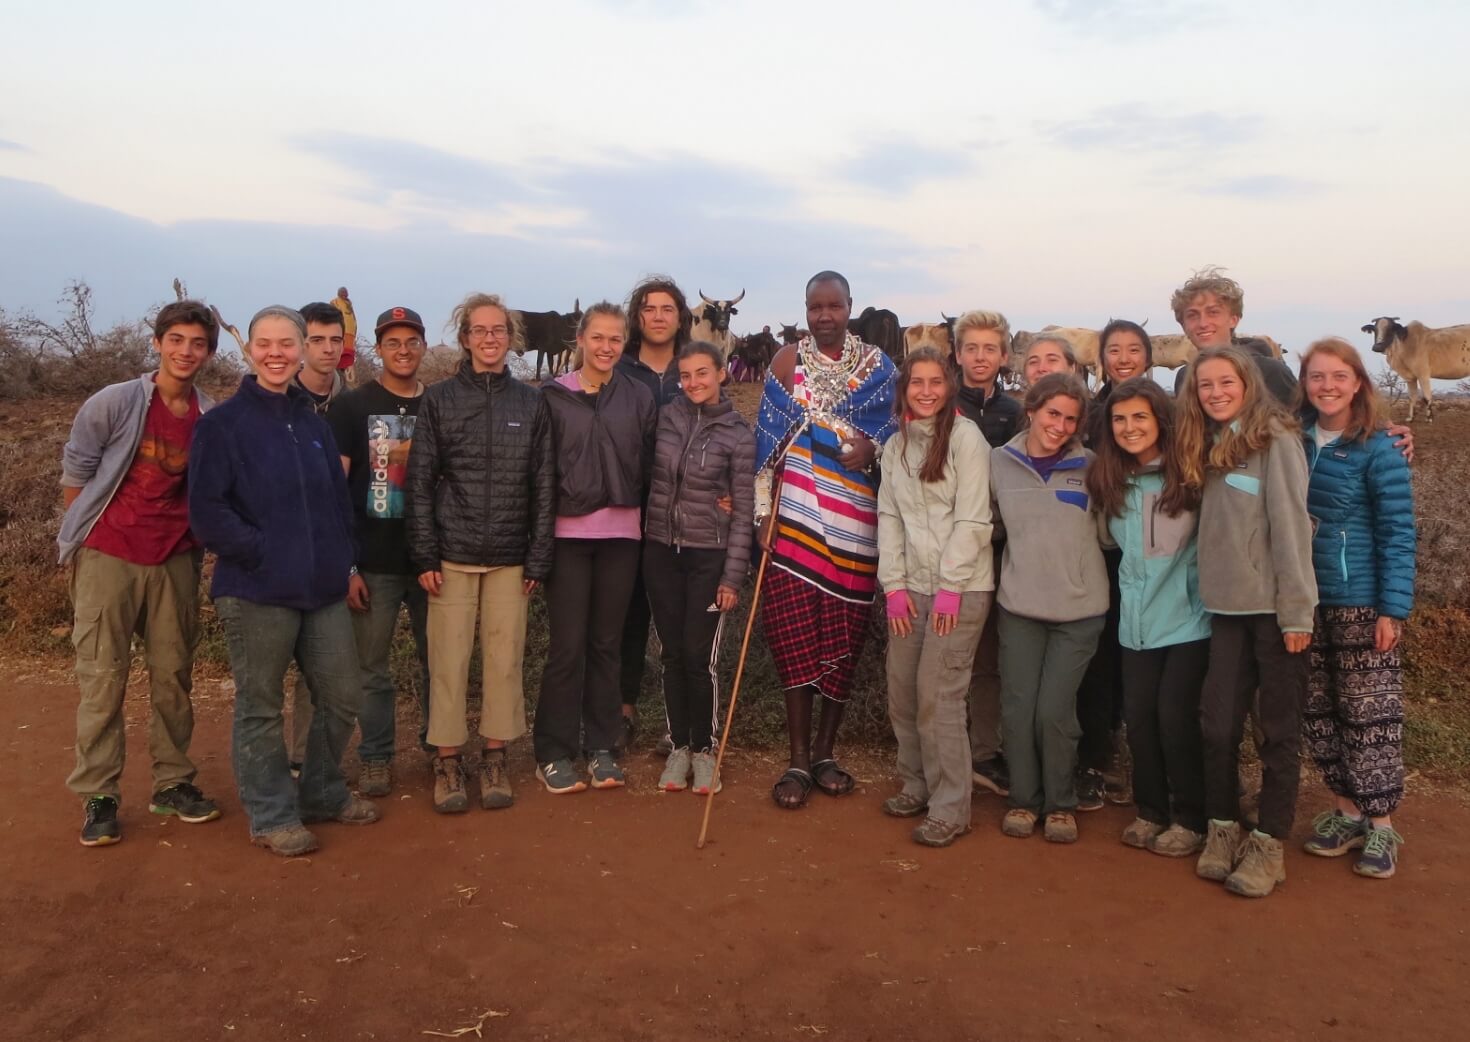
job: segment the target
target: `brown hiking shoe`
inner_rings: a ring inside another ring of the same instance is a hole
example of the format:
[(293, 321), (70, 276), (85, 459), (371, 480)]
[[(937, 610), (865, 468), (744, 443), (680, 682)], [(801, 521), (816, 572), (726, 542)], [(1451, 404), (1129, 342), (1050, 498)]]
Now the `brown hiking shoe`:
[(283, 857), (298, 857), (318, 849), (318, 844), (312, 833), (299, 824), (285, 827), (250, 837), (253, 844), (265, 847), (273, 853)]
[(382, 797), (390, 794), (392, 787), (392, 770), (390, 761), (366, 761), (362, 763), (359, 775), (357, 790), (361, 795), (369, 797)]
[(1046, 815), (1043, 834), (1045, 839), (1050, 842), (1071, 844), (1078, 840), (1078, 829), (1075, 816), (1069, 811), (1054, 811)]
[(900, 792), (884, 801), (881, 808), (884, 814), (894, 817), (904, 818), (917, 816), (925, 812), (928, 806), (927, 801), (905, 792)]
[(379, 820), (379, 813), (376, 806), (372, 801), (355, 796), (350, 795), (347, 803), (329, 820), (348, 825), (365, 825), (373, 823)]
[(1121, 842), (1131, 847), (1142, 849), (1147, 848), (1152, 840), (1164, 831), (1163, 826), (1139, 817), (1127, 826), (1121, 836)]
[(1002, 822), (1001, 829), (1005, 835), (1017, 838), (1026, 838), (1031, 836), (1034, 832), (1037, 819), (1037, 815), (1032, 811), (1022, 808), (1011, 808), (1005, 815)]
[(1247, 835), (1241, 848), (1238, 866), (1225, 880), (1225, 888), (1231, 892), (1246, 897), (1269, 897), (1277, 884), (1283, 883), (1286, 878), (1283, 847), (1280, 841), (1257, 831), (1253, 831)]
[(433, 807), (437, 813), (457, 813), (467, 810), (468, 804), (461, 758), (457, 756), (451, 757), (435, 757), (433, 765), (434, 783)]
[(504, 748), (484, 750), (479, 769), (479, 776), (481, 792), (480, 801), (482, 808), (488, 810), (509, 808), (513, 803), (514, 798), (506, 764), (506, 753)]
[(954, 840), (970, 831), (970, 826), (956, 824), (929, 817), (913, 831), (912, 838), (918, 844), (933, 847), (946, 847), (952, 844)]
[(1192, 856), (1200, 851), (1205, 841), (1205, 836), (1175, 822), (1148, 843), (1148, 850), (1162, 856), (1179, 858)]
[(1236, 821), (1224, 824), (1211, 820), (1208, 825), (1208, 831), (1204, 849), (1197, 862), (1196, 871), (1201, 878), (1222, 882), (1231, 874), (1237, 862), (1242, 841), (1242, 829)]

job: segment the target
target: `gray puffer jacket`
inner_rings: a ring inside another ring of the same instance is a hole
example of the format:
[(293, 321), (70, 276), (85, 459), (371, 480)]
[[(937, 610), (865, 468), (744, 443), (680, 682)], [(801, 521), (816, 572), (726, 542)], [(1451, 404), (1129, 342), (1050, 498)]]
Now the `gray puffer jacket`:
[[(695, 406), (682, 394), (661, 410), (657, 431), (651, 489), (646, 512), (646, 537), (665, 545), (698, 548), (726, 548), (726, 558), (721, 584), (738, 589), (748, 573), (753, 537), (755, 443), (751, 427), (726, 398), (713, 405)], [(727, 515), (717, 501), (727, 495), (733, 500), (733, 511)]]

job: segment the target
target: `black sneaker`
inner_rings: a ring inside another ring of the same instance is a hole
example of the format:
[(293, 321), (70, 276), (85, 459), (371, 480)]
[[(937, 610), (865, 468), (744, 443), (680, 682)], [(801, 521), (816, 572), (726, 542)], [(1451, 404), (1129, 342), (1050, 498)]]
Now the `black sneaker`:
[(201, 823), (213, 820), (221, 816), (217, 806), (196, 787), (189, 783), (178, 783), (154, 794), (150, 803), (150, 811), (155, 814), (176, 816), (186, 823)]
[(972, 782), (976, 789), (992, 792), (1003, 797), (1009, 795), (1009, 775), (1007, 763), (1002, 755), (997, 755), (982, 761), (977, 761), (972, 764)]
[(1079, 771), (1076, 779), (1077, 811), (1088, 812), (1100, 810), (1104, 807), (1104, 781), (1101, 771), (1089, 769)]
[(117, 818), (118, 802), (113, 796), (95, 795), (89, 798), (85, 806), (85, 817), (80, 838), (82, 845), (92, 847), (112, 844), (120, 841), (120, 830)]

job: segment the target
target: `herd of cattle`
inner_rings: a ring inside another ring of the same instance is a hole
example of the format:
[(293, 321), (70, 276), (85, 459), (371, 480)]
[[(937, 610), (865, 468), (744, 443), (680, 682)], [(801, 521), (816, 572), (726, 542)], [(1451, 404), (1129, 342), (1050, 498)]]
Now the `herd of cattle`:
[[(1403, 326), (1397, 317), (1379, 317), (1364, 325), (1361, 331), (1374, 335), (1373, 351), (1384, 354), (1390, 367), (1401, 376), (1411, 393), (1410, 423), (1421, 399), (1429, 420), (1433, 421), (1431, 380), (1470, 378), (1470, 325), (1433, 328), (1414, 320)], [(743, 336), (733, 335), (729, 324), (745, 294), (744, 289), (732, 299), (712, 299), (699, 292), (700, 302), (694, 309), (693, 337), (719, 345), (729, 361), (733, 380), (752, 381), (763, 379), (767, 365), (782, 344), (793, 344), (806, 332), (794, 324), (780, 326), (780, 340), (768, 330)], [(850, 330), (864, 341), (879, 347), (896, 362), (918, 347), (932, 346), (947, 356), (951, 352), (955, 319), (942, 313), (940, 322), (902, 326), (892, 310), (868, 307), (849, 321)], [(571, 313), (521, 312), (527, 353), (535, 355), (537, 376), (545, 363), (553, 373), (563, 371), (570, 363), (576, 328), (582, 314), (579, 299)], [(1080, 366), (1098, 382), (1102, 377), (1098, 330), (1048, 325), (1039, 331), (1063, 335), (1072, 346)], [(1192, 361), (1197, 349), (1183, 334), (1151, 335), (1154, 364), (1174, 370)], [(1014, 334), (1013, 357), (1023, 352), (1036, 332), (1019, 331)], [(1253, 335), (1268, 344), (1277, 359), (1283, 356), (1279, 343), (1269, 336)]]

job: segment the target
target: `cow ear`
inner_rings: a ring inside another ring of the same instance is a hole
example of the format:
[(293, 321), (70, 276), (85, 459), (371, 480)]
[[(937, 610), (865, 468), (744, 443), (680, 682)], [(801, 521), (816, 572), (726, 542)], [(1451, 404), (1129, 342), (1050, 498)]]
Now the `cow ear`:
[(733, 306), (729, 308), (729, 313), (733, 315), (734, 314), (738, 314), (738, 309)]
[(1372, 323), (1362, 325), (1361, 331), (1370, 334), (1375, 332), (1375, 325)]

